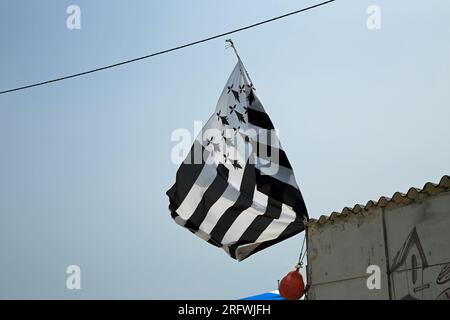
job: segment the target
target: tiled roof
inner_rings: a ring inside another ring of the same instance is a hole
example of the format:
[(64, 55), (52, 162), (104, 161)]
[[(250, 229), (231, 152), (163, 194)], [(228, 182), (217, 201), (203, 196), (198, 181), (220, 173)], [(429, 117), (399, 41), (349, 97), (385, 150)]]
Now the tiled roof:
[(333, 212), (328, 216), (323, 215), (316, 219), (309, 219), (308, 225), (318, 224), (321, 225), (352, 214), (358, 214), (363, 213), (375, 208), (396, 207), (404, 206), (444, 192), (450, 191), (450, 176), (444, 175), (438, 184), (427, 182), (422, 189), (414, 188), (409, 189), (406, 194), (399, 192), (395, 192), (391, 198), (382, 196), (377, 201), (369, 200), (366, 205), (356, 204), (353, 208), (347, 207), (343, 208), (341, 212)]

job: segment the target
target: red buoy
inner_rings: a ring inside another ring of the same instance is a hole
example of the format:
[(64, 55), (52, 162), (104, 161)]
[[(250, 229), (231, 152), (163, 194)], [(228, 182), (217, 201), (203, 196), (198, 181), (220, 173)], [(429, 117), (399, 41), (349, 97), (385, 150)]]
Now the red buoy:
[(279, 292), (282, 297), (288, 300), (298, 300), (304, 295), (305, 291), (305, 287), (304, 283), (303, 278), (297, 267), (295, 270), (288, 273), (281, 281), (279, 285)]

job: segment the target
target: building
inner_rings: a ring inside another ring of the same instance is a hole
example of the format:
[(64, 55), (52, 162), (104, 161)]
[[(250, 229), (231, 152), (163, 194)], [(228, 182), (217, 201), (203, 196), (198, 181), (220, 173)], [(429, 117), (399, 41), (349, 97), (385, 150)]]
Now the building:
[[(412, 188), (405, 194), (397, 192), (390, 198), (382, 197), (377, 201), (370, 201), (365, 205), (356, 205), (352, 208), (345, 208), (339, 213), (334, 212), (329, 216), (322, 216), (318, 219), (311, 219), (307, 226), (307, 243), (308, 265), (306, 270), (309, 287), (307, 299), (450, 299), (450, 176), (444, 176), (438, 184), (428, 183), (421, 189)], [(368, 266), (380, 267), (380, 288), (370, 289), (366, 282), (372, 281), (374, 274)]]

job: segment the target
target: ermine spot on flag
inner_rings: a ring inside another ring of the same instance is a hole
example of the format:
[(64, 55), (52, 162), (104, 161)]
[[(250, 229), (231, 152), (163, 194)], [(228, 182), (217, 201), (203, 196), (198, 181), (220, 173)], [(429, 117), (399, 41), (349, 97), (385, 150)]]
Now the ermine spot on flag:
[(285, 153), (282, 148), (272, 122), (263, 107), (240, 59), (227, 82), (217, 104), (216, 109), (195, 141), (188, 156), (177, 171), (175, 184), (167, 192), (170, 203), (169, 208), (175, 221), (209, 243), (222, 248), (233, 258), (241, 261), (254, 253), (286, 239), (304, 230), (304, 223), (309, 216), (291, 166)]

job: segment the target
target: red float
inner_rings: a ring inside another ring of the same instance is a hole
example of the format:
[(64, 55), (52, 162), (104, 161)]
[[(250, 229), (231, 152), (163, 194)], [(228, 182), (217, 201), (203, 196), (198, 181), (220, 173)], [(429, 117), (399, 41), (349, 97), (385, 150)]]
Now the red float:
[(288, 300), (298, 300), (304, 295), (305, 291), (305, 286), (302, 275), (299, 271), (299, 268), (296, 268), (295, 270), (288, 273), (281, 281), (279, 285), (279, 292), (282, 297)]

